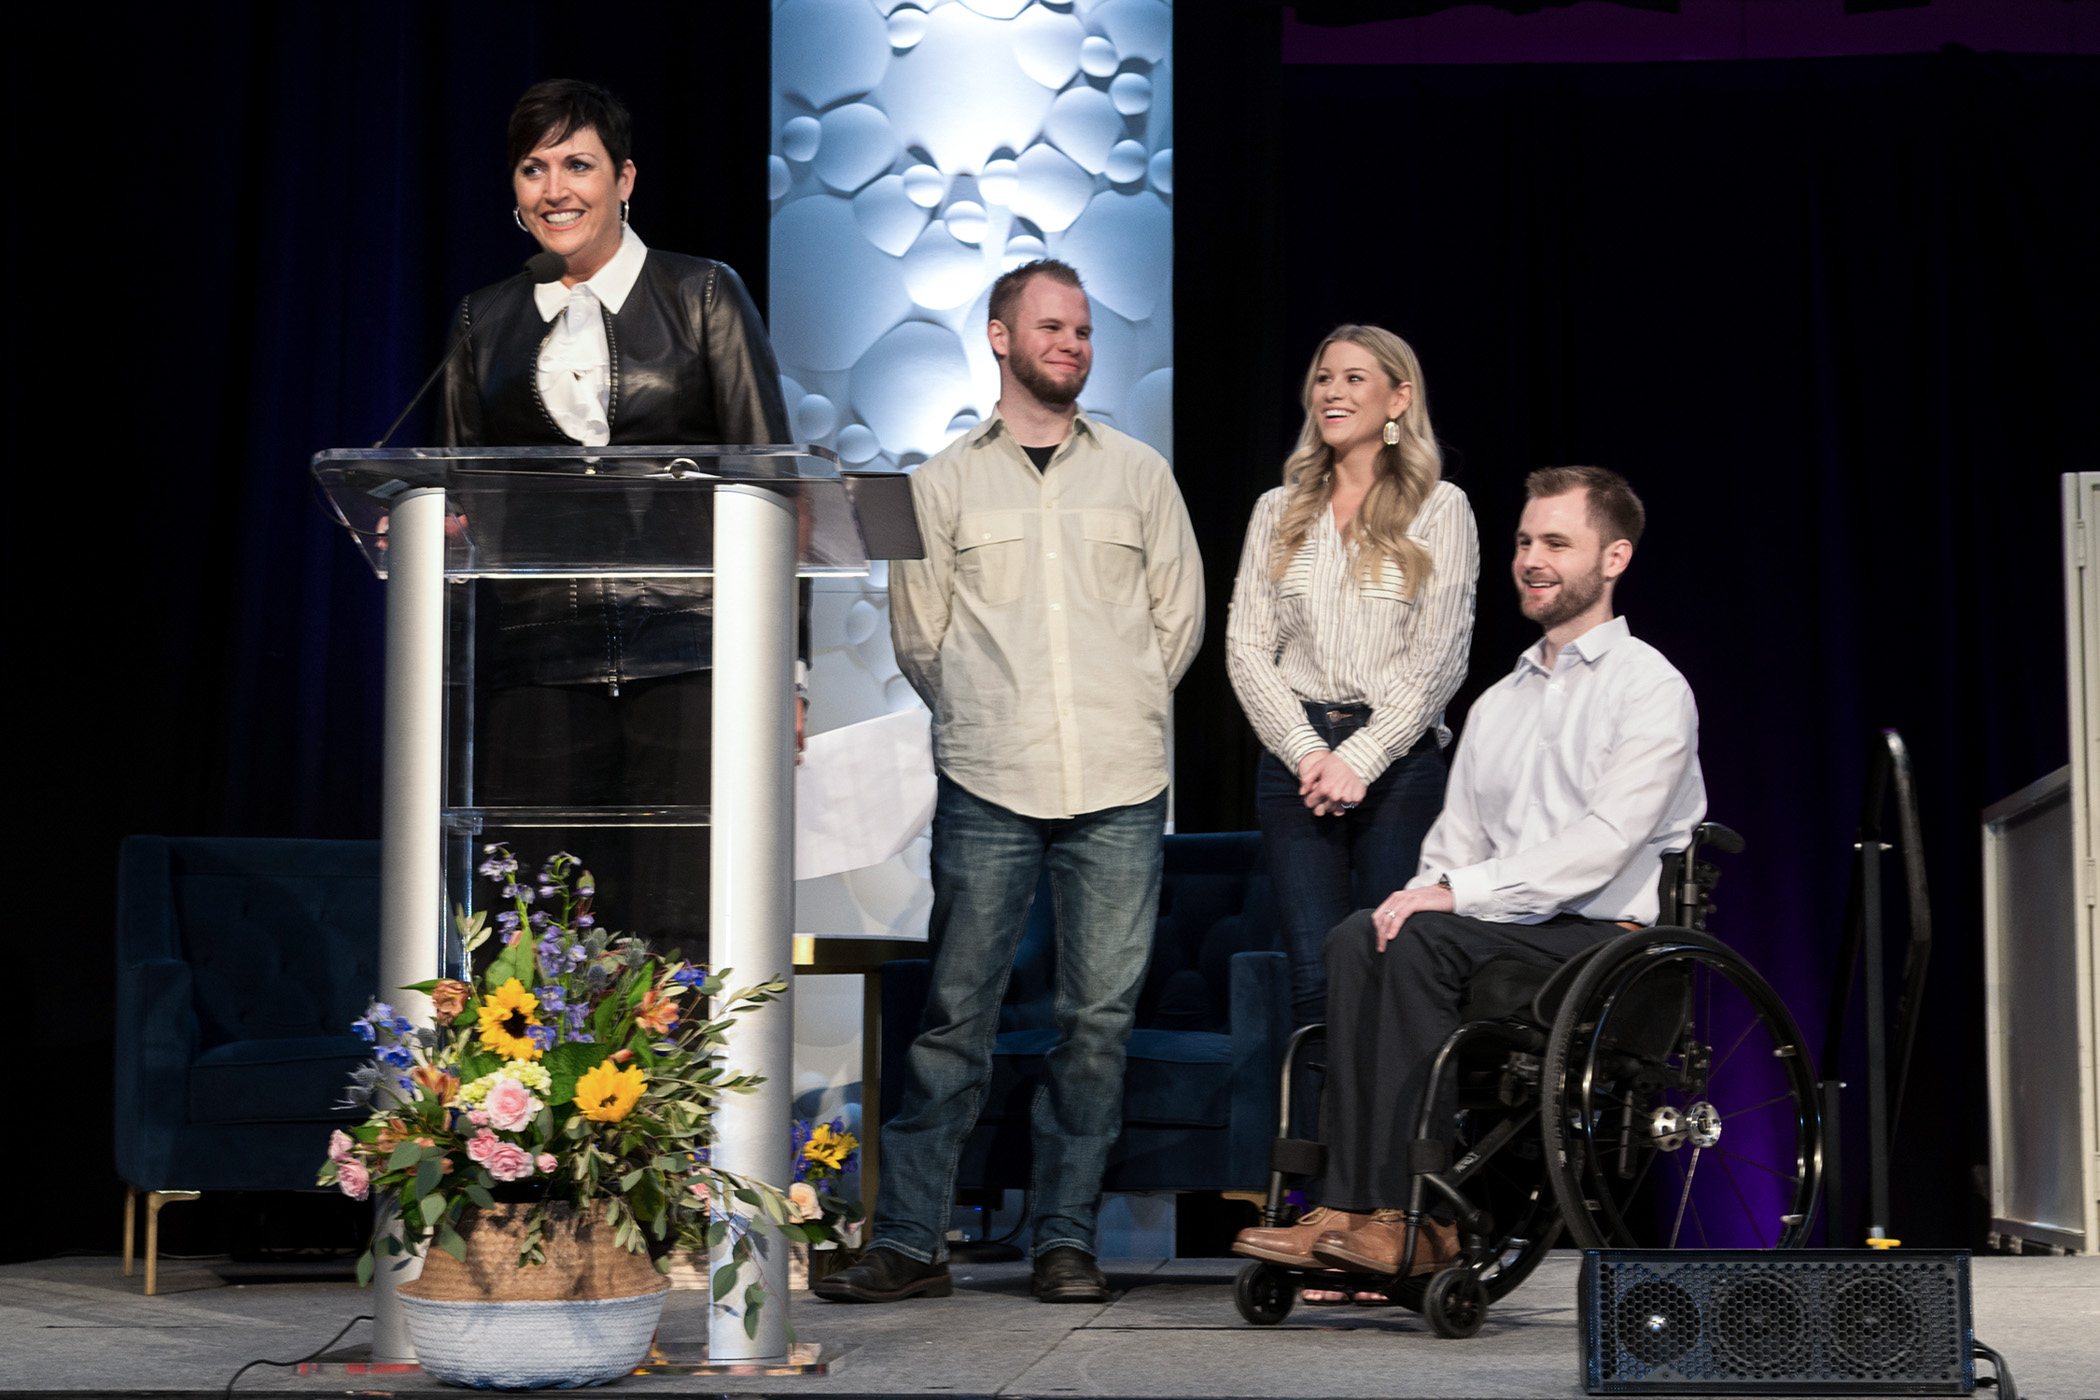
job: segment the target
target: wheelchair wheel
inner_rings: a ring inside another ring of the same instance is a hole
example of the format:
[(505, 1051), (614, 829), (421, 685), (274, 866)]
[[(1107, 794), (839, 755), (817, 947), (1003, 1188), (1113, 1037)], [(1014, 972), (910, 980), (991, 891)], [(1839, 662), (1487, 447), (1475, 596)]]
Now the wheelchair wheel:
[(1705, 934), (1660, 927), (1626, 935), (1601, 949), (1571, 984), (1552, 1029), (1542, 1068), (1546, 1168), (1574, 1244), (1583, 1248), (1796, 1248), (1806, 1243), (1821, 1171), (1821, 1127), (1812, 1058), (1793, 1019), (1774, 991), (1739, 955)]
[(1451, 1339), (1463, 1339), (1475, 1335), (1484, 1323), (1489, 1307), (1488, 1291), (1469, 1269), (1460, 1266), (1446, 1268), (1431, 1278), (1424, 1292), (1422, 1313), (1438, 1336)]
[(1257, 1261), (1244, 1266), (1235, 1279), (1234, 1300), (1239, 1313), (1248, 1322), (1259, 1325), (1274, 1325), (1282, 1322), (1292, 1310), (1297, 1298), (1297, 1287), (1273, 1266)]

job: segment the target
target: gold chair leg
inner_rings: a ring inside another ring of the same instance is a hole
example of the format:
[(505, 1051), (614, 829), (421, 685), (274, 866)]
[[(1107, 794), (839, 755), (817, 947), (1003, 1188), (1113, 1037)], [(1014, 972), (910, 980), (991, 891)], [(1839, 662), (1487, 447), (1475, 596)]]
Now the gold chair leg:
[(134, 1242), (138, 1189), (128, 1184), (125, 1189), (123, 1228), (122, 1232), (123, 1248), (123, 1277), (133, 1276)]
[(148, 1191), (147, 1196), (147, 1216), (145, 1254), (145, 1294), (150, 1297), (156, 1293), (157, 1279), (158, 1218), (161, 1208), (170, 1201), (193, 1200), (199, 1198), (200, 1192), (175, 1190), (171, 1191)]

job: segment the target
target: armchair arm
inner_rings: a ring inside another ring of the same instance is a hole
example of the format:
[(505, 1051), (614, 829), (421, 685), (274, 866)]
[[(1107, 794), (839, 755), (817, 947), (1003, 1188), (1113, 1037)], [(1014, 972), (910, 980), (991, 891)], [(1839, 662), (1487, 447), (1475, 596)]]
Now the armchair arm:
[(1232, 1065), (1231, 1112), (1228, 1134), (1228, 1156), (1235, 1189), (1260, 1189), (1266, 1184), (1269, 1144), (1276, 1130), (1282, 1057), (1291, 1032), (1288, 958), (1278, 951), (1242, 951), (1230, 959), (1230, 1030)]
[(130, 1184), (152, 1190), (176, 1184), (160, 1179), (172, 1152), (175, 1134), (186, 1120), (188, 1069), (196, 1055), (199, 1032), (192, 1004), (192, 976), (188, 964), (172, 959), (148, 959), (120, 969), (114, 1047), (115, 1090), (113, 1101), (117, 1171)]

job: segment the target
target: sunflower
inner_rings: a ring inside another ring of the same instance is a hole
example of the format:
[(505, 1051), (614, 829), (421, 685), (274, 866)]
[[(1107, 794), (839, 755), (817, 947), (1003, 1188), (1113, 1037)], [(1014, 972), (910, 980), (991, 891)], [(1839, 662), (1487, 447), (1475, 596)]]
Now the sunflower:
[(857, 1138), (849, 1132), (839, 1132), (831, 1124), (818, 1125), (801, 1153), (805, 1160), (837, 1170), (841, 1169), (845, 1158), (855, 1151), (859, 1145)]
[(478, 1010), (480, 1039), (489, 1049), (509, 1059), (537, 1060), (544, 1052), (528, 1032), (543, 1023), (537, 1018), (538, 1000), (513, 976), (493, 996), (484, 1000)]
[(577, 1083), (577, 1092), (573, 1101), (587, 1119), (604, 1122), (622, 1121), (634, 1108), (646, 1087), (646, 1077), (638, 1065), (616, 1068), (613, 1061), (609, 1059), (582, 1074)]

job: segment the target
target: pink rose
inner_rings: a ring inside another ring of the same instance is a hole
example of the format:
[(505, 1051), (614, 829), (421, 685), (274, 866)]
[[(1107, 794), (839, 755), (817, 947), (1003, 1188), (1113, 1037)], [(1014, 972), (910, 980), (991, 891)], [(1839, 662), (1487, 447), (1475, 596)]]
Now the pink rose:
[(544, 1153), (537, 1158), (538, 1169), (541, 1173), (552, 1175), (556, 1170), (558, 1165), (557, 1160), (552, 1154)]
[(467, 1116), (470, 1122), (476, 1125), (485, 1127), (489, 1122), (489, 1115), (481, 1109), (477, 1108), (469, 1111)]
[(340, 1130), (336, 1130), (331, 1133), (328, 1155), (330, 1160), (339, 1164), (353, 1160), (354, 1142), (349, 1136)]
[(506, 1077), (498, 1081), (487, 1095), (482, 1106), (490, 1126), (503, 1131), (520, 1131), (529, 1125), (544, 1105), (516, 1079)]
[(518, 1181), (533, 1175), (535, 1169), (532, 1157), (522, 1148), (514, 1144), (498, 1142), (490, 1148), (484, 1164), (494, 1178), (500, 1181)]
[(338, 1161), (338, 1185), (344, 1194), (358, 1200), (368, 1199), (370, 1185), (368, 1170), (362, 1165), (353, 1159)]
[(466, 1151), (470, 1160), (486, 1165), (494, 1151), (504, 1145), (489, 1128), (483, 1127), (467, 1144)]

